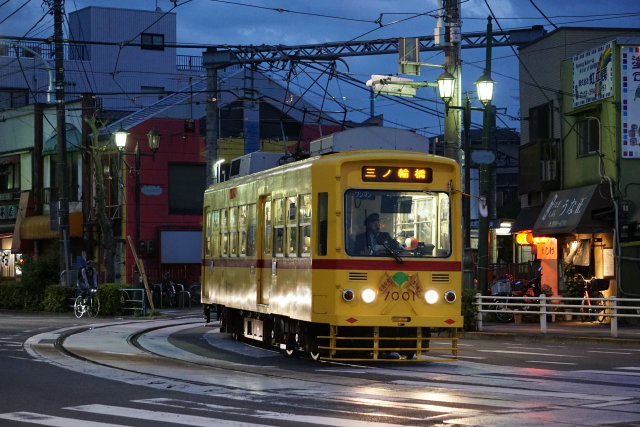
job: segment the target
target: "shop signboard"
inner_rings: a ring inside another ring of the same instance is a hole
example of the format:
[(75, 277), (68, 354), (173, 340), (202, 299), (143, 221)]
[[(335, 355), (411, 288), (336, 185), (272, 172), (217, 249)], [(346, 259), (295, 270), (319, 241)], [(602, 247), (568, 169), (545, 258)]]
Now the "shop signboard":
[(634, 46), (628, 47), (626, 46), (621, 48), (621, 98), (622, 112), (621, 116), (622, 124), (622, 141), (621, 154), (622, 158), (640, 158), (640, 65), (640, 46)]

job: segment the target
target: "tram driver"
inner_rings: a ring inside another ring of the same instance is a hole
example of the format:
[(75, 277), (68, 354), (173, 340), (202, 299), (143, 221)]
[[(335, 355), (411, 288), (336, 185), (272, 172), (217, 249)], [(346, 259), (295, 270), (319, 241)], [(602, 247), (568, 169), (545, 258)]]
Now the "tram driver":
[(366, 229), (364, 232), (357, 235), (354, 242), (354, 253), (358, 255), (373, 255), (387, 247), (395, 251), (399, 251), (403, 249), (396, 239), (392, 238), (387, 232), (380, 231), (380, 217), (378, 213), (371, 213), (365, 220), (364, 224)]

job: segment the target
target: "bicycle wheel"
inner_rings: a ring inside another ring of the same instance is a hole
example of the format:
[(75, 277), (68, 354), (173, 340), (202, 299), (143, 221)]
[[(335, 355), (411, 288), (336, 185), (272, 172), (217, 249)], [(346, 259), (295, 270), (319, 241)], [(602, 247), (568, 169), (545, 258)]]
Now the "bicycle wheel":
[(74, 302), (74, 313), (76, 318), (81, 318), (85, 311), (85, 307), (84, 305), (82, 296), (77, 296)]
[[(584, 322), (589, 321), (593, 322), (594, 321), (603, 322), (605, 318), (604, 314), (605, 310), (605, 306), (604, 301), (594, 301), (583, 299), (581, 302), (581, 312), (590, 314), (581, 316), (581, 320)], [(605, 298), (601, 292), (597, 292), (588, 298)]]
[(92, 296), (90, 296), (87, 305), (87, 310), (89, 317), (94, 318), (98, 315), (100, 306), (99, 300), (96, 294)]
[[(497, 320), (502, 323), (511, 323), (514, 319), (514, 315), (511, 311), (513, 308), (505, 305), (497, 305), (489, 307), (492, 310), (499, 310), (494, 313)], [(501, 299), (499, 300), (495, 300), (494, 303), (504, 303), (508, 301)]]

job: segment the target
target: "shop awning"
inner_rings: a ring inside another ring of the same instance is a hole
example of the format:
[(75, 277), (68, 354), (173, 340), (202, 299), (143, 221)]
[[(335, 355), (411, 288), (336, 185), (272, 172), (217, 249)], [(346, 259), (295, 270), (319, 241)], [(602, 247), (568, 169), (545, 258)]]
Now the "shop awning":
[[(37, 216), (24, 217), (20, 226), (20, 238), (34, 240), (57, 238), (59, 235), (58, 230), (52, 230), (50, 217), (46, 215), (39, 215)], [(69, 231), (70, 237), (82, 237), (83, 219), (82, 212), (74, 212), (69, 214)]]
[(609, 219), (613, 219), (613, 207), (608, 186), (604, 184), (595, 184), (587, 186), (551, 192), (532, 230), (535, 236), (576, 233), (583, 233), (587, 234), (611, 231), (613, 224)]
[(521, 209), (514, 223), (511, 228), (511, 233), (516, 233), (528, 230), (532, 230), (539, 216), (542, 206), (532, 206), (530, 207), (525, 207)]

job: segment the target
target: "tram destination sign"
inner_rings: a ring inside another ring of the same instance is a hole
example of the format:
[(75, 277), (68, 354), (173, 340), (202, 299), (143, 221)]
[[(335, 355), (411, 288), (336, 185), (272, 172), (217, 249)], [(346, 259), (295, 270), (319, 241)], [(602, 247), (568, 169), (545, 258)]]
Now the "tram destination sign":
[(366, 182), (410, 182), (415, 183), (419, 182), (426, 183), (431, 183), (433, 178), (433, 173), (431, 168), (417, 167), (381, 166), (363, 166), (361, 172), (362, 180)]

